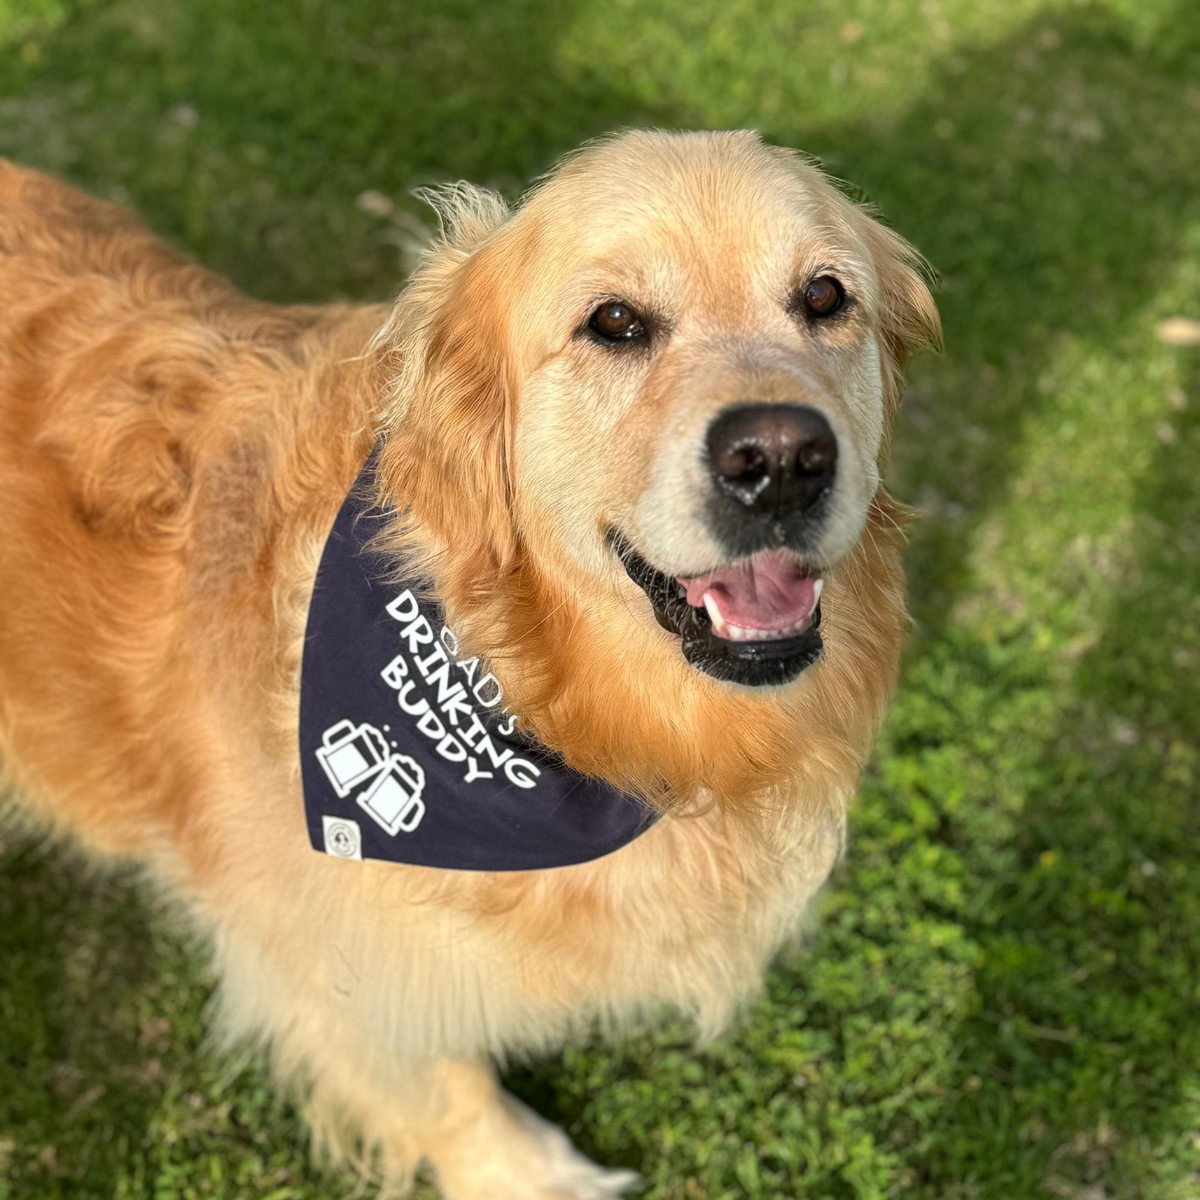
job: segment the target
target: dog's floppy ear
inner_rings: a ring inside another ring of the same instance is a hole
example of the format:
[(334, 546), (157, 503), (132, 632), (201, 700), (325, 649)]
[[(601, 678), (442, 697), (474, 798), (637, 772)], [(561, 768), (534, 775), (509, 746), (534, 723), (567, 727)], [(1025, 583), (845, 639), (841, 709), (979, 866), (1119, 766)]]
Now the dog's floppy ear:
[(859, 209), (858, 230), (869, 250), (880, 284), (879, 309), (879, 327), (883, 365), (886, 414), (889, 430), (900, 402), (903, 384), (903, 370), (911, 353), (918, 349), (940, 349), (942, 342), (940, 318), (929, 287), (932, 272), (922, 257), (906, 240)]
[(436, 195), (435, 204), (442, 222), (442, 238), (429, 252), (377, 340), (385, 367), (392, 375), (391, 401), (383, 416), (386, 444), (379, 472), (383, 489), (438, 539), (462, 549), (466, 540), (475, 551), (470, 568), (480, 586), (499, 577), (516, 550), (509, 512), (508, 448), (513, 414), (507, 297), (512, 287), (511, 254), (492, 237), (509, 214), (501, 198), (461, 183)]

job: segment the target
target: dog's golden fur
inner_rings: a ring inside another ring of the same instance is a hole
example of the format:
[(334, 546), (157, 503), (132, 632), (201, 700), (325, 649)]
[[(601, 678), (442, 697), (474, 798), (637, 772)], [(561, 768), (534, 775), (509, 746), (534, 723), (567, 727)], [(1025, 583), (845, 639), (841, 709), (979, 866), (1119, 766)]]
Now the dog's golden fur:
[[(745, 996), (836, 860), (847, 801), (895, 680), (904, 619), (896, 508), (878, 485), (907, 348), (936, 339), (937, 317), (908, 247), (833, 190), (813, 168), (746, 135), (630, 135), (597, 145), (568, 161), (514, 216), (494, 197), (461, 186), (441, 196), (444, 235), (394, 307), (269, 307), (167, 250), (129, 216), (29, 170), (0, 166), (0, 589), (0, 755), (23, 801), (100, 855), (134, 856), (186, 903), (216, 947), (226, 1035), (269, 1042), (280, 1076), (303, 1091), (319, 1138), (401, 1185), (424, 1158), (450, 1197), (612, 1196), (628, 1180), (585, 1164), (554, 1132), (498, 1092), (488, 1060), (552, 1047), (595, 1020), (614, 1026), (662, 1003), (681, 1006), (712, 1033)], [(384, 499), (401, 511), (388, 545), (427, 569), (462, 640), (490, 659), (514, 712), (575, 767), (641, 793), (671, 815), (617, 854), (572, 868), (516, 874), (459, 873), (330, 859), (308, 848), (295, 740), (302, 631), (318, 557), (333, 516), (380, 433)], [(607, 521), (646, 521), (636, 506), (677, 425), (750, 385), (771, 400), (790, 387), (756, 281), (762, 257), (822, 262), (836, 251), (858, 275), (861, 309), (803, 369), (831, 393), (853, 395), (839, 418), (860, 451), (865, 516), (825, 575), (824, 660), (789, 687), (756, 691), (720, 684), (689, 667), (602, 543)], [(678, 346), (636, 375), (573, 337), (579, 295), (652, 291), (678, 312)], [(620, 237), (596, 232), (611, 206), (625, 206)]]

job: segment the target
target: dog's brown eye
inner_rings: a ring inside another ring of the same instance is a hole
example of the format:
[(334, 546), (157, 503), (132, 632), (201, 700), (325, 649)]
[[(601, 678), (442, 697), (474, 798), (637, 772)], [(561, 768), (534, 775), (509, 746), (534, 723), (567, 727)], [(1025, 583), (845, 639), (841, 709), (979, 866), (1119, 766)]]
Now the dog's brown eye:
[(642, 337), (645, 333), (645, 327), (639, 315), (633, 307), (623, 300), (606, 301), (596, 309), (589, 322), (589, 328), (603, 339), (614, 341), (628, 341)]
[(802, 293), (802, 302), (805, 310), (811, 315), (820, 317), (832, 315), (840, 309), (845, 297), (844, 291), (838, 280), (828, 275), (823, 275), (812, 280), (806, 285)]

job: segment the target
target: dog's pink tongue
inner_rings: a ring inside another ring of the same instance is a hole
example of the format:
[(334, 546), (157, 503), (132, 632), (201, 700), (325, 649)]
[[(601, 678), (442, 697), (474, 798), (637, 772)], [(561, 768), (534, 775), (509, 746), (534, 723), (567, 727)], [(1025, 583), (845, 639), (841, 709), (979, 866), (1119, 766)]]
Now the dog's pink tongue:
[(697, 577), (678, 580), (687, 589), (687, 603), (695, 607), (704, 607), (706, 593), (713, 598), (724, 621), (751, 628), (764, 630), (783, 629), (805, 619), (815, 606), (814, 580), (807, 575), (805, 567), (785, 551), (761, 551), (750, 559)]

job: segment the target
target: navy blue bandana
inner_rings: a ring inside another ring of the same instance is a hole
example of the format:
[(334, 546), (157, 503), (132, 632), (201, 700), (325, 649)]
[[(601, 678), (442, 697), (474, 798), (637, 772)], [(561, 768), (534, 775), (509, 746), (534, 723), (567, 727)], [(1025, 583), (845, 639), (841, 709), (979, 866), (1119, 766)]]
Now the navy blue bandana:
[(554, 753), (516, 730), (516, 717), (505, 708), (501, 687), (483, 660), (458, 656), (458, 640), (421, 581), (388, 583), (389, 560), (366, 546), (388, 517), (370, 504), (373, 455), (343, 504), (324, 548), (311, 600), (301, 671), (300, 746), (306, 819), (313, 849), (346, 859), (373, 858), (436, 868), (499, 871), (540, 869), (571, 865), (599, 858), (629, 843), (654, 822), (654, 810), (606, 783), (571, 770)]

